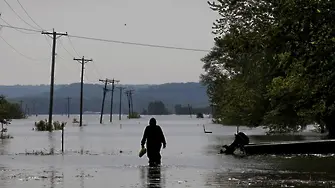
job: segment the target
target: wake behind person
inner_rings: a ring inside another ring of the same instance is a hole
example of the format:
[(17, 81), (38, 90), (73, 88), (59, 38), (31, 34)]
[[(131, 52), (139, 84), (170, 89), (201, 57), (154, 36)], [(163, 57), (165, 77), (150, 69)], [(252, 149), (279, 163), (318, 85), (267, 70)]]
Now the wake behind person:
[(141, 145), (143, 149), (146, 142), (147, 154), (147, 155), (149, 159), (149, 166), (153, 166), (160, 165), (161, 163), (161, 157), (160, 153), (162, 145), (163, 143), (163, 147), (165, 150), (166, 146), (166, 142), (164, 134), (161, 128), (157, 123), (155, 118), (151, 118), (149, 122), (149, 125), (145, 128), (142, 140), (141, 141)]

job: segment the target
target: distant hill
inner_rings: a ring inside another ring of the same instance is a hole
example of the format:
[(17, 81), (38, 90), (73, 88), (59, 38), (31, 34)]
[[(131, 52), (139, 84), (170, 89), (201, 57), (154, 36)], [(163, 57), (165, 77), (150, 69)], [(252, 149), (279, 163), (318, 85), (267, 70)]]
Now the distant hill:
[[(174, 106), (177, 104), (185, 105), (189, 104), (195, 107), (204, 107), (208, 106), (208, 98), (206, 92), (206, 88), (199, 83), (195, 83), (170, 83), (158, 85), (126, 85), (122, 86), (135, 90), (133, 96), (134, 106), (134, 110), (140, 112), (147, 108), (150, 102), (159, 100), (163, 102), (169, 111), (174, 112)], [(23, 101), (23, 107), (27, 106), (32, 114), (35, 111), (40, 114), (44, 114), (48, 113), (49, 93), (49, 85), (33, 86), (22, 86), (18, 85), (16, 86), (0, 86), (0, 94), (2, 94), (12, 101), (17, 102), (21, 100)], [(65, 85), (56, 85), (54, 93), (54, 113), (59, 114), (66, 113), (66, 97), (71, 97), (71, 113), (79, 113), (79, 99), (80, 85), (78, 82), (73, 84)], [(84, 111), (100, 112), (101, 107), (103, 88), (103, 84), (84, 84)], [(119, 100), (120, 94), (117, 88), (114, 93), (114, 99), (113, 112), (118, 114), (119, 108)], [(105, 113), (109, 113), (110, 109), (111, 96), (109, 92), (106, 96), (105, 108), (104, 109)], [(125, 94), (122, 94), (122, 109), (124, 113), (128, 112), (128, 106)]]
[[(28, 85), (15, 85), (13, 86), (0, 86), (0, 94), (5, 96), (7, 97), (11, 97), (11, 98), (15, 97), (30, 96), (39, 94), (43, 92), (49, 92), (50, 88), (48, 85), (34, 85), (36, 86)], [(55, 86), (55, 89), (57, 89), (63, 86), (64, 85), (59, 85)]]

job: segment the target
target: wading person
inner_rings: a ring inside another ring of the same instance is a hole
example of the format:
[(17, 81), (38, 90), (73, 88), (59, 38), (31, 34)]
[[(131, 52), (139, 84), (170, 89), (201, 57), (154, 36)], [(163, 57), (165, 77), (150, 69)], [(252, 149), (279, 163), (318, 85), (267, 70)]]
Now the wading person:
[(164, 134), (161, 128), (157, 123), (155, 118), (151, 118), (149, 122), (149, 125), (145, 128), (142, 140), (141, 141), (141, 145), (143, 149), (146, 142), (147, 155), (149, 159), (149, 166), (161, 165), (161, 157), (160, 153), (162, 145), (165, 150), (166, 146), (166, 142)]

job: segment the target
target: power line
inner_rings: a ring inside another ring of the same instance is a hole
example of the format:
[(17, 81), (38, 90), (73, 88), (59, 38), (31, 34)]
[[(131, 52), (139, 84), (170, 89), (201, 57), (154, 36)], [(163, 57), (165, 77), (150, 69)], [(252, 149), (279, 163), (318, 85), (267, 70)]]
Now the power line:
[(51, 47), (51, 43), (48, 39), (46, 35), (44, 35), (44, 37), (46, 40), (49, 46)]
[[(20, 2), (21, 1), (17, 0), (18, 4), (19, 4), (26, 14), (30, 19), (33, 23), (34, 22), (40, 29), (45, 30), (35, 21), (34, 20), (29, 14), (24, 7)], [(60, 41), (61, 45), (64, 50), (72, 57), (73, 57), (75, 56), (71, 54), (73, 53), (71, 53), (66, 49), (61, 40)], [(75, 49), (69, 37), (68, 38), (70, 42), (70, 44), (77, 55), (80, 56), (78, 52)], [(49, 42), (48, 40), (48, 42), (51, 47), (51, 44)]]
[[(210, 52), (210, 50), (198, 49), (187, 48), (177, 47), (167, 46), (150, 44), (140, 43), (130, 42), (113, 40), (97, 38), (81, 36), (72, 35), (68, 35), (68, 37), (83, 39), (89, 40), (93, 40), (103, 42), (116, 43), (123, 44), (140, 46), (157, 48), (161, 48), (179, 50), (189, 51), (202, 52)], [(0, 24), (0, 26), (8, 28), (24, 30), (29, 31), (38, 32), (42, 32), (41, 30), (31, 29), (24, 28), (5, 25)]]
[(26, 58), (27, 59), (28, 59), (32, 61), (36, 61), (40, 62), (42, 60), (35, 59), (25, 55), (19, 51), (14, 47), (10, 44), (0, 35), (0, 38), (11, 48), (17, 53), (22, 56)]
[(42, 32), (42, 30), (32, 29), (19, 27), (8, 25), (6, 25), (0, 24), (1, 27), (4, 27), (9, 28), (22, 30), (35, 32), (40, 33)]
[(72, 42), (70, 38), (68, 37), (67, 37), (69, 41), (72, 48), (77, 55), (80, 56), (80, 54), (76, 51)]
[(96, 76), (101, 77), (102, 75), (95, 64), (95, 61), (91, 62), (94, 64), (92, 64), (94, 69), (93, 69), (96, 75)]
[(19, 19), (31, 27), (35, 29), (37, 28), (33, 26), (24, 20), (11, 6), (6, 0), (3, 1), (9, 6), (9, 7), (16, 15)]
[(206, 52), (210, 52), (209, 50), (197, 49), (187, 48), (177, 47), (167, 46), (159, 45), (149, 44), (141, 43), (129, 42), (121, 41), (106, 39), (96, 38), (83, 36), (69, 35), (68, 36), (68, 37), (79, 38), (81, 39), (92, 40), (104, 42), (115, 43), (122, 44), (133, 45), (149, 47), (160, 48), (171, 49), (180, 50), (191, 51)]
[[(44, 31), (42, 30), (37, 30), (24, 28), (18, 27), (13, 26), (8, 23), (5, 23), (9, 25), (4, 25), (0, 24), (0, 26), (8, 28), (16, 29), (17, 30), (21, 30), (32, 31), (37, 33), (37, 32), (39, 33)], [(66, 49), (61, 40), (60, 41), (61, 47), (72, 57), (76, 57)], [(50, 42), (47, 40), (46, 36), (44, 36), (47, 41), (49, 45), (50, 46), (51, 46)], [(74, 47), (73, 48), (75, 51)], [(78, 54), (76, 51), (75, 52)], [(31, 32), (30, 34), (32, 34)]]
[(17, 0), (18, 4), (19, 4), (26, 14), (30, 19), (30, 20), (36, 24), (40, 29), (43, 29), (40, 25), (35, 22), (33, 18), (32, 20), (32, 18), (28, 13), (21, 3), (19, 2), (21, 1)]
[(61, 45), (61, 46), (71, 57), (72, 58), (76, 56), (72, 55), (72, 53), (71, 53), (65, 48), (61, 39), (59, 39), (59, 41)]
[[(14, 27), (10, 24), (5, 20), (1, 17), (2, 14), (0, 12), (0, 18), (2, 21), (8, 25)], [(19, 32), (26, 34), (37, 34), (35, 33), (31, 33), (22, 31), (18, 29), (14, 28), (16, 30)]]

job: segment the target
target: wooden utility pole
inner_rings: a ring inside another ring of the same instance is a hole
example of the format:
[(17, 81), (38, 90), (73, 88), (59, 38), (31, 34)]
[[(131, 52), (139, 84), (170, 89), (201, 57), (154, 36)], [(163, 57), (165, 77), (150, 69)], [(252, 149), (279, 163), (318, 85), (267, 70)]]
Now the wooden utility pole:
[(34, 99), (32, 102), (33, 106), (33, 110), (32, 114), (36, 114), (34, 115), (37, 116), (36, 107), (36, 103)]
[(53, 42), (52, 51), (52, 58), (51, 71), (50, 90), (49, 113), (49, 117), (48, 122), (50, 126), (52, 123), (53, 107), (54, 83), (55, 65), (56, 47), (56, 39), (62, 36), (67, 36), (67, 33), (58, 33), (54, 31), (54, 28), (52, 32), (44, 32), (43, 30), (42, 34), (48, 35), (52, 35)]
[(112, 82), (110, 81), (112, 80), (110, 80), (106, 78), (105, 80), (99, 79), (99, 81), (104, 83), (103, 94), (102, 104), (100, 118), (100, 124), (102, 124), (103, 117), (104, 107), (105, 97), (108, 90), (107, 89), (107, 84)]
[(126, 93), (128, 101), (129, 114), (129, 118), (133, 113), (133, 108), (132, 95), (134, 90), (128, 90), (124, 93)]
[(79, 124), (80, 128), (82, 126), (82, 122), (83, 108), (83, 89), (84, 67), (85, 64), (91, 61), (94, 61), (91, 59), (85, 59), (84, 56), (80, 59), (73, 58), (75, 59), (72, 60), (79, 61), (77, 62), (81, 63), (81, 82), (80, 99), (80, 126)]
[(112, 82), (111, 96), (111, 100), (110, 115), (110, 122), (112, 122), (112, 121), (113, 117), (112, 119), (113, 111), (113, 99), (115, 86), (115, 82), (118, 83), (121, 81), (117, 80), (116, 81), (113, 77), (111, 84)]
[(29, 110), (28, 104), (26, 104), (25, 107), (25, 113), (28, 117), (30, 113)]
[(130, 105), (130, 99), (129, 95), (130, 97), (130, 92), (129, 91), (125, 91), (127, 97), (128, 107), (128, 115), (130, 119), (131, 108)]
[(67, 115), (69, 119), (70, 117), (70, 103), (71, 97), (67, 97), (66, 100), (67, 98)]
[(117, 87), (120, 91), (120, 96), (119, 101), (120, 99), (119, 104), (119, 120), (121, 120), (122, 106), (122, 95), (123, 91), (122, 93), (123, 89), (126, 89), (123, 87)]
[(134, 113), (133, 108), (133, 100), (132, 93), (133, 95), (133, 90), (130, 90), (130, 99), (131, 111), (132, 115)]

